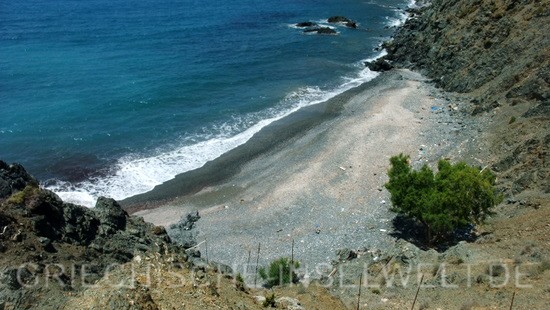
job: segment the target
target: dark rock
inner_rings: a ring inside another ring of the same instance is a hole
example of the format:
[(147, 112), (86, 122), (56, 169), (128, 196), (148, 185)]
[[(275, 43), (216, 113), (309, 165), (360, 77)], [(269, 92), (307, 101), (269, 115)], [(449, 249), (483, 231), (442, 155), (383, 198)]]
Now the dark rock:
[(535, 106), (531, 108), (526, 112), (523, 115), (523, 117), (527, 117), (525, 118), (532, 117), (550, 117), (550, 100), (549, 100)]
[(327, 21), (330, 23), (352, 23), (354, 22), (346, 17), (342, 16), (330, 16)]
[(382, 58), (379, 58), (375, 60), (370, 62), (365, 62), (365, 65), (372, 71), (380, 72), (381, 71), (387, 71), (392, 69), (393, 65), (391, 64), (386, 60)]
[(185, 217), (183, 217), (178, 223), (170, 225), (170, 229), (177, 229), (175, 228), (182, 230), (190, 230), (194, 228), (195, 224), (200, 218), (199, 212), (198, 211), (187, 214)]
[(99, 197), (93, 210), (100, 222), (103, 233), (112, 234), (118, 230), (122, 230), (125, 229), (128, 215), (122, 208), (118, 202), (111, 198)]
[[(65, 300), (67, 290), (81, 291), (83, 283), (93, 284), (115, 265), (131, 261), (137, 253), (152, 252), (162, 255), (169, 253), (179, 261), (188, 261), (188, 256), (183, 249), (172, 243), (164, 228), (145, 222), (142, 218), (130, 217), (114, 199), (99, 198), (95, 208), (91, 209), (64, 202), (53, 192), (39, 188), (35, 180), (19, 165), (8, 165), (0, 160), (0, 190), (2, 194), (0, 213), (0, 257), (3, 266), (31, 266), (32, 273), (25, 269), (0, 269), (0, 302), (7, 301), (11, 304), (21, 305), (21, 308), (31, 308), (24, 305), (38, 305), (45, 301), (53, 308), (60, 308)], [(68, 270), (60, 270), (55, 266), (70, 266), (76, 263), (77, 273), (81, 266), (87, 266), (85, 279), (79, 276), (72, 278), (68, 276)], [(182, 224), (182, 228), (189, 232), (200, 217), (197, 212), (188, 216)], [(33, 281), (49, 271), (52, 286), (47, 287), (48, 282), (40, 281), (36, 285)], [(29, 287), (21, 288), (29, 278)]]
[(313, 22), (309, 22), (309, 21), (307, 22), (301, 22), (296, 24), (296, 27), (304, 28), (308, 27), (312, 27), (317, 26), (317, 24)]
[(345, 248), (337, 251), (337, 258), (339, 262), (343, 262), (352, 260), (353, 259), (357, 258), (357, 253), (351, 249)]
[(65, 221), (63, 215), (63, 202), (57, 195), (50, 191), (45, 190), (41, 190), (34, 199), (32, 199), (27, 205), (27, 209), (34, 215), (34, 226), (37, 231), (39, 236), (47, 237), (53, 240), (58, 240), (62, 238)]
[(9, 165), (3, 161), (0, 160), (0, 199), (4, 199), (8, 197), (14, 193), (22, 190), (28, 185), (37, 186), (38, 182), (29, 174), (26, 171), (21, 165), (15, 164)]
[(155, 226), (152, 231), (153, 234), (158, 236), (161, 235), (166, 235), (167, 233), (166, 229), (164, 227), (160, 226)]
[(40, 237), (39, 236), (38, 241), (43, 247), (45, 251), (50, 252), (56, 252), (55, 248), (53, 247), (52, 242), (49, 238), (44, 237)]
[[(386, 48), (388, 52), (387, 59), (394, 61), (394, 65), (418, 70), (433, 79), (437, 79), (437, 85), (445, 90), (464, 93), (479, 90), (482, 94), (494, 97), (518, 98), (531, 100), (544, 101), (550, 97), (549, 85), (550, 67), (546, 62), (545, 49), (526, 42), (546, 42), (543, 34), (550, 32), (550, 27), (548, 23), (541, 25), (539, 20), (528, 18), (526, 11), (513, 9), (502, 14), (502, 3), (488, 2), (442, 0), (431, 1), (429, 5), (407, 10), (416, 16), (407, 20), (403, 26), (396, 30), (392, 40), (387, 43)], [(530, 1), (524, 6), (536, 6), (535, 2)], [(517, 20), (525, 20), (519, 28)], [(477, 113), (486, 107), (479, 107)], [(493, 100), (485, 100), (489, 105)], [(526, 32), (525, 29), (534, 29)]]
[(345, 25), (346, 27), (356, 29), (357, 27), (357, 23), (355, 22), (349, 21), (351, 22), (346, 22)]
[(195, 248), (191, 249), (189, 249), (187, 250), (187, 254), (192, 258), (197, 257), (201, 257), (201, 252)]
[(305, 33), (313, 33), (322, 34), (333, 35), (337, 34), (337, 31), (331, 28), (327, 27), (320, 27), (316, 28), (305, 29), (304, 32)]
[(71, 204), (64, 204), (63, 213), (65, 222), (63, 238), (64, 241), (77, 244), (87, 245), (94, 240), (98, 232), (100, 221), (94, 216), (94, 212), (87, 208), (85, 208)]
[(14, 268), (10, 268), (6, 270), (0, 275), (0, 277), (1, 283), (5, 284), (9, 289), (14, 290), (21, 288), (22, 284), (18, 279), (17, 275), (18, 271), (18, 269)]
[(342, 16), (333, 16), (328, 18), (328, 22), (331, 23), (341, 23), (345, 25), (346, 27), (355, 29), (357, 28), (357, 24), (356, 22), (351, 20), (346, 17)]

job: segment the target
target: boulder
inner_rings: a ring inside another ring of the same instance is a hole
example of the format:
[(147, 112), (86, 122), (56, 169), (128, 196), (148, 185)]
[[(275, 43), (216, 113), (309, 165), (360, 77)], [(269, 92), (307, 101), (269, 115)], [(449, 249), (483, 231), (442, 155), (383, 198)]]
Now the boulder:
[(382, 58), (378, 58), (378, 59), (369, 62), (365, 62), (365, 64), (371, 71), (375, 71), (378, 72), (391, 70), (394, 66), (391, 64), (386, 60)]
[(22, 190), (28, 185), (38, 186), (38, 182), (29, 174), (26, 171), (21, 165), (15, 164), (9, 165), (3, 161), (0, 160), (0, 199), (4, 199), (8, 197), (14, 193)]
[(304, 309), (298, 300), (294, 298), (284, 296), (276, 299), (275, 304), (277, 308), (279, 308), (291, 310), (300, 310)]
[(63, 241), (74, 244), (87, 245), (93, 241), (97, 235), (100, 224), (100, 220), (97, 219), (93, 211), (87, 208), (68, 203), (63, 204), (63, 215), (65, 222), (63, 236)]
[(124, 211), (118, 202), (111, 198), (99, 197), (93, 210), (95, 213), (101, 224), (101, 228), (102, 232), (106, 234), (110, 234), (114, 233), (118, 230), (125, 230), (128, 215), (126, 211)]

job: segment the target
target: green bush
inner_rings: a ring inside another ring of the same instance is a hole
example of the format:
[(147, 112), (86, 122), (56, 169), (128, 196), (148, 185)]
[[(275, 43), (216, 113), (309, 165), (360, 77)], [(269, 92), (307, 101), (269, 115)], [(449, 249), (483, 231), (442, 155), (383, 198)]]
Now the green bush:
[(291, 264), (290, 259), (283, 257), (272, 262), (267, 270), (264, 268), (260, 268), (259, 273), (261, 278), (267, 281), (267, 287), (271, 287), (279, 285), (283, 285), (291, 283), (297, 283), (298, 279), (296, 273), (293, 271), (300, 266), (299, 262), (295, 261)]
[(481, 223), (491, 213), (490, 209), (500, 202), (500, 198), (494, 187), (496, 177), (488, 170), (471, 167), (463, 162), (452, 164), (445, 160), (440, 160), (438, 164), (438, 172), (434, 175), (433, 171), (425, 164), (419, 171), (413, 170), (410, 165), (408, 156), (401, 154), (390, 159), (391, 167), (388, 172), (389, 180), (385, 185), (391, 195), (392, 210), (418, 220), (426, 228), (427, 240), (430, 245), (443, 240), (457, 228), (470, 223)]
[(28, 199), (34, 196), (39, 192), (39, 188), (37, 186), (33, 185), (27, 185), (24, 189), (11, 195), (7, 200), (7, 204), (8, 203), (15, 205), (21, 205), (25, 203)]
[(241, 291), (246, 291), (246, 286), (244, 280), (244, 279), (240, 273), (239, 272), (236, 276), (235, 281), (236, 288)]
[(266, 307), (275, 307), (276, 305), (275, 295), (273, 292), (271, 295), (267, 295), (265, 301), (263, 302), (263, 306)]

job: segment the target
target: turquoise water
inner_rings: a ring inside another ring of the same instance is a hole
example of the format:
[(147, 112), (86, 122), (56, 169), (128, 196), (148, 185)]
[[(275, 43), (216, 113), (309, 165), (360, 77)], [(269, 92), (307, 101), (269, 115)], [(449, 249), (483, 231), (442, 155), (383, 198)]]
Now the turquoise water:
[[(88, 205), (100, 194), (120, 199), (146, 191), (178, 174), (198, 167), (246, 141), (261, 128), (301, 107), (321, 101), (372, 78), (376, 75), (364, 68), (361, 61), (380, 54), (373, 49), (390, 35), (403, 14), (397, 7), (405, 8), (407, 1), (301, 1), (291, 0), (269, 1), (240, 0), (228, 1), (156, 0), (55, 0), (2, 0), (0, 4), (0, 158), (9, 162), (19, 162), (63, 198)], [(359, 30), (332, 24), (339, 33), (335, 36), (305, 35), (292, 24), (309, 20), (323, 23), (331, 15), (344, 15), (359, 22)]]

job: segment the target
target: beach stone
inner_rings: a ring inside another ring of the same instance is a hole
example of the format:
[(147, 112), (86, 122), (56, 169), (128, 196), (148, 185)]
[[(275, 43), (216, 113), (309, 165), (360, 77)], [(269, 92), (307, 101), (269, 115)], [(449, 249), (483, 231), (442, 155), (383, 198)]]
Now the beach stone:
[(357, 258), (357, 252), (354, 251), (348, 248), (344, 248), (339, 250), (338, 250), (336, 254), (337, 254), (337, 258), (339, 262), (343, 262), (352, 260), (353, 259)]

